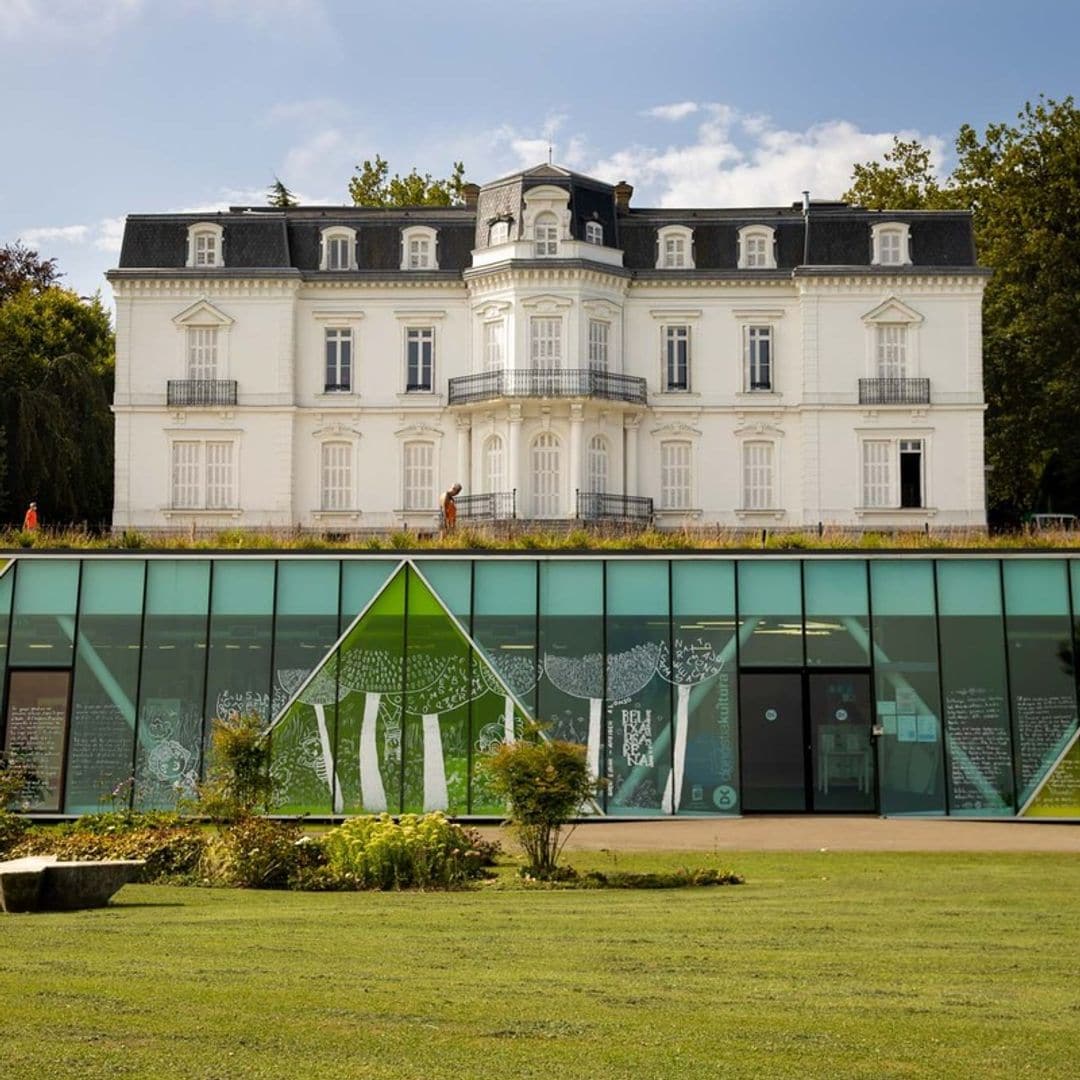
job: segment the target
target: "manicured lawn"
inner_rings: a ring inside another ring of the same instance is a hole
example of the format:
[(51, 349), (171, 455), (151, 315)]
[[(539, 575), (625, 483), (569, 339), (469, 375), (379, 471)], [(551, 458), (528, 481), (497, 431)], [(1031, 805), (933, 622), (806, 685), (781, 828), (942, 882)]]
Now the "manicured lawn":
[[(1066, 855), (879, 855), (818, 853), (784, 855), (728, 854), (720, 861), (748, 876), (745, 886), (663, 892), (535, 892), (493, 888), (458, 894), (293, 894), (128, 886), (110, 910), (60, 915), (0, 916), (0, 1075), (11, 1078), (176, 1077), (630, 1078), (799, 1077), (1075, 1077), (1080, 1059), (1080, 860)], [(620, 856), (624, 870), (708, 860), (695, 857)], [(578, 854), (575, 865), (611, 868), (612, 856)]]

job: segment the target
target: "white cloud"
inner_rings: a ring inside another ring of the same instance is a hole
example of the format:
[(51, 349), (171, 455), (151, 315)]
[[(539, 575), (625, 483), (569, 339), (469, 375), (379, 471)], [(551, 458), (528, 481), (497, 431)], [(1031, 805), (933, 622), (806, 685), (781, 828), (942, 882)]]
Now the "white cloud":
[(119, 253), (121, 247), (125, 218), (121, 216), (106, 218), (99, 223), (97, 236), (94, 243), (99, 250), (110, 253)]
[[(799, 199), (801, 191), (808, 188), (814, 198), (838, 198), (850, 184), (853, 163), (879, 158), (892, 144), (894, 132), (865, 132), (848, 120), (828, 120), (801, 131), (778, 128), (768, 116), (742, 113), (726, 104), (699, 105), (697, 111), (704, 114), (692, 140), (660, 148), (637, 145), (616, 150), (592, 165), (591, 173), (611, 182), (626, 178), (639, 188), (638, 200), (653, 200), (663, 207), (786, 205)], [(939, 166), (945, 154), (945, 141), (938, 136), (903, 130), (894, 134), (917, 139), (930, 148)]]
[(669, 121), (678, 121), (698, 111), (697, 103), (689, 101), (657, 106), (643, 111), (641, 115), (653, 118)]
[(138, 17), (144, 9), (144, 0), (95, 0), (94, 4), (82, 0), (1, 0), (0, 5), (0, 39), (20, 40), (28, 37), (47, 36), (84, 40), (108, 37)]
[(89, 238), (90, 228), (86, 225), (71, 225), (69, 226), (52, 226), (27, 229), (21, 233), (20, 240), (29, 247), (38, 247), (45, 244), (82, 244)]
[(270, 125), (287, 124), (300, 124), (306, 125), (334, 123), (349, 114), (349, 108), (338, 99), (327, 97), (301, 100), (280, 102), (272, 106), (264, 115), (263, 122)]

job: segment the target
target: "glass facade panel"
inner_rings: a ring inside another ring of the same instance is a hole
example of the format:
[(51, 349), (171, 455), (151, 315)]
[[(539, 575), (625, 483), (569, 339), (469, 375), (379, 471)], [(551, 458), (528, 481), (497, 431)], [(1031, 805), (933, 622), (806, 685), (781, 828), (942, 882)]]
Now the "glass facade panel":
[(455, 560), (430, 560), (426, 559), (417, 561), (417, 568), (430, 587), (435, 591), (443, 605), (467, 628), (471, 612), (472, 574), (472, 561), (467, 559)]
[(134, 798), (137, 808), (173, 809), (181, 798), (193, 797), (200, 773), (204, 723), (204, 697), (210, 568), (208, 560), (166, 559), (148, 561), (138, 719)]
[(882, 731), (878, 744), (882, 814), (923, 813), (945, 813), (944, 770), (940, 717), (941, 713), (933, 565), (929, 560), (871, 561), (872, 626), (878, 724)]
[(71, 724), (66, 775), (65, 813), (80, 814), (130, 805), (140, 664), (145, 565), (141, 560), (85, 560), (82, 572)]
[(1015, 792), (1001, 595), (1001, 572), (998, 560), (939, 560), (937, 570), (941, 663), (948, 778), (949, 812), (956, 815), (1012, 814), (1014, 807)]
[(1025, 804), (1052, 765), (1064, 751), (1077, 725), (1075, 673), (1066, 561), (1059, 559), (1006, 560), (1003, 568), (1008, 661), (1019, 803)]
[(738, 599), (740, 619), (741, 666), (803, 666), (803, 640), (800, 566), (797, 560), (769, 560), (755, 562), (741, 561), (738, 565)]
[(607, 800), (608, 813), (622, 815), (672, 813), (672, 684), (660, 671), (661, 656), (669, 656), (671, 627), (669, 615), (669, 565), (666, 560), (612, 561), (608, 563), (606, 575), (606, 631), (607, 671), (605, 704)]
[(869, 664), (869, 628), (868, 595), (866, 563), (862, 560), (808, 560), (804, 565), (806, 659), (808, 665), (845, 667), (850, 666), (864, 667)]
[(211, 588), (211, 610), (206, 702), (206, 749), (209, 749), (213, 717), (226, 718), (232, 714), (257, 715), (264, 725), (270, 718), (270, 700), (275, 563), (271, 560), (215, 560)]
[(734, 563), (708, 560), (677, 561), (671, 563), (673, 611), (672, 633), (669, 648), (661, 654), (660, 672), (674, 687), (673, 770), (669, 802), (676, 813), (738, 813), (738, 721)]
[[(14, 566), (8, 566), (9, 560), (2, 560), (3, 564), (8, 567), (0, 578), (0, 673), (6, 672), (9, 652), (8, 643), (10, 628), (10, 618), (14, 581), (16, 572)], [(4, 690), (6, 686), (6, 679), (0, 679), (0, 716), (3, 715)]]
[(17, 670), (11, 672), (5, 726), (4, 751), (11, 758), (29, 767), (41, 783), (39, 798), (27, 807), (33, 811), (55, 812), (61, 809), (71, 672), (67, 670)]
[(71, 666), (75, 631), (75, 615), (79, 576), (79, 561), (72, 559), (22, 559), (16, 570), (10, 649), (11, 666), (42, 667)]
[(344, 632), (348, 626), (368, 605), (397, 569), (400, 563), (390, 560), (368, 560), (343, 560), (341, 571), (341, 598), (340, 631)]
[(538, 690), (538, 719), (547, 724), (553, 736), (586, 745), (589, 769), (596, 775), (604, 775), (602, 718), (606, 684), (604, 658), (603, 581), (604, 565), (599, 559), (540, 562), (540, 651), (543, 659), (544, 675)]

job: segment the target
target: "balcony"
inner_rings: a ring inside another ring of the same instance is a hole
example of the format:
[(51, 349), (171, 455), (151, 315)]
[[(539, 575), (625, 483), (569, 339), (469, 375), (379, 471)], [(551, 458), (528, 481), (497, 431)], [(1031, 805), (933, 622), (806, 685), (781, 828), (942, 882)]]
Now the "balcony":
[(576, 517), (581, 520), (592, 521), (613, 521), (645, 525), (651, 523), (653, 516), (653, 499), (646, 497), (580, 491), (576, 492)]
[(930, 403), (930, 380), (926, 378), (859, 378), (859, 405), (924, 405)]
[(509, 492), (482, 493), (464, 496), (459, 495), (455, 500), (458, 520), (470, 522), (500, 521), (516, 518), (516, 489)]
[(569, 398), (589, 397), (623, 402), (643, 406), (647, 404), (646, 382), (644, 378), (587, 369), (553, 369), (515, 370), (502, 369), (449, 379), (448, 405), (454, 406), (510, 397)]
[(194, 379), (192, 380), (167, 380), (167, 406), (206, 407), (235, 406), (237, 402), (237, 380), (212, 380)]

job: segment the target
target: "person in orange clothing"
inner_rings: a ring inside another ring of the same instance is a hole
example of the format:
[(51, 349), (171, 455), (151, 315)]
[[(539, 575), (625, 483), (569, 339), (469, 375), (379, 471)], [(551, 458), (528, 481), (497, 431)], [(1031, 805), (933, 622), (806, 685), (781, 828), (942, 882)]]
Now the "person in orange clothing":
[(448, 533), (453, 531), (456, 525), (456, 518), (457, 512), (455, 498), (463, 488), (460, 483), (456, 483), (443, 494), (440, 500), (440, 507), (444, 532)]
[(30, 502), (29, 506), (24, 516), (23, 529), (25, 531), (32, 532), (38, 529), (39, 522), (36, 502)]

